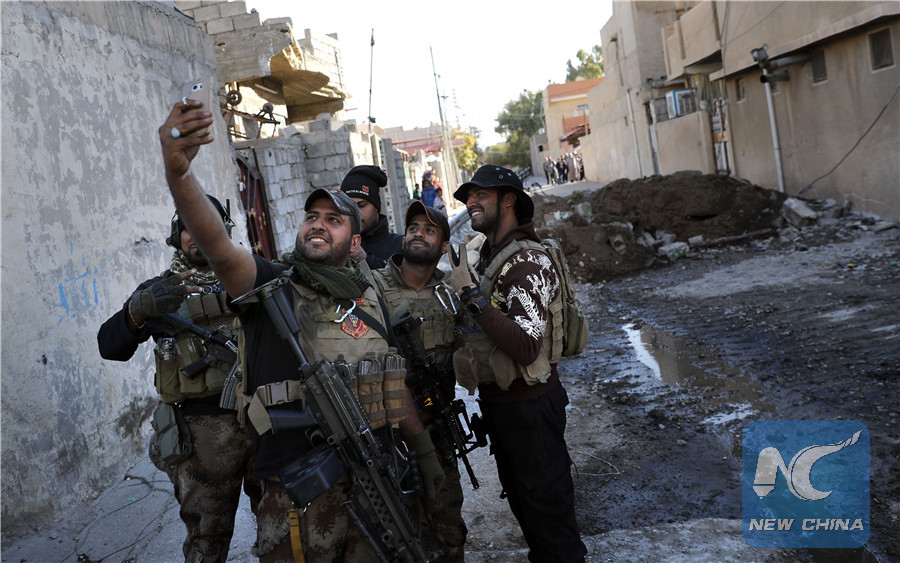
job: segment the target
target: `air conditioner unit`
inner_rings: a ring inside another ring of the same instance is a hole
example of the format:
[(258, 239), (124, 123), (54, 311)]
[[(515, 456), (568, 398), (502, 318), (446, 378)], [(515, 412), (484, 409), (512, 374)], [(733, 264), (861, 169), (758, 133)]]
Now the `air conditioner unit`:
[(694, 93), (693, 89), (679, 89), (670, 91), (666, 93), (666, 100), (667, 110), (669, 118), (673, 118), (695, 112)]

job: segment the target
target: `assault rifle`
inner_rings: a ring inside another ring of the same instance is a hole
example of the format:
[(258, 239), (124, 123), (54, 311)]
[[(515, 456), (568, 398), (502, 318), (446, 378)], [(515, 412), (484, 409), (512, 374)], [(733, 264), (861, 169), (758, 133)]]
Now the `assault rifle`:
[[(363, 409), (334, 364), (323, 360), (310, 364), (299, 344), (300, 326), (283, 288), (289, 283), (285, 277), (279, 277), (235, 299), (234, 303), (261, 302), (280, 336), (288, 346), (298, 365), (298, 374), (306, 406), (300, 411), (269, 410), (273, 431), (318, 427), (327, 445), (317, 447), (280, 471), (282, 481), (289, 496), (298, 507), (303, 507), (333, 486), (347, 468), (351, 472), (354, 483), (349, 500), (343, 505), (381, 561), (426, 561), (427, 557), (418, 542), (415, 526), (401, 498), (400, 477), (393, 463), (386, 458)], [(368, 514), (376, 515), (375, 521)]]
[(173, 335), (185, 330), (190, 332), (199, 337), (206, 351), (206, 355), (181, 369), (182, 373), (190, 379), (194, 379), (199, 373), (212, 365), (215, 360), (219, 360), (231, 366), (224, 382), (219, 404), (221, 408), (236, 410), (236, 404), (235, 389), (242, 377), (238, 371), (238, 347), (229, 339), (224, 338), (215, 332), (211, 332), (178, 315), (170, 313), (159, 317)]
[(474, 490), (479, 488), (479, 483), (467, 457), (468, 453), (478, 447), (487, 445), (486, 431), (478, 414), (468, 417), (464, 401), (460, 399), (447, 400), (440, 386), (441, 374), (436, 365), (433, 354), (425, 352), (419, 328), (423, 321), (422, 317), (414, 317), (407, 312), (391, 322), (401, 349), (408, 362), (407, 371), (407, 382), (421, 411), (432, 414), (432, 423), (437, 429), (437, 436), (433, 438), (436, 446), (449, 462), (457, 458), (462, 460)]

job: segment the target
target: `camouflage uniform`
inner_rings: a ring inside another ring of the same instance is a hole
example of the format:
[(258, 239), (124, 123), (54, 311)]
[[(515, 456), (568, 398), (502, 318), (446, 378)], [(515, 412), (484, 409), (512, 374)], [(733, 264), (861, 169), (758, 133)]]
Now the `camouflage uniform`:
[[(336, 561), (357, 562), (378, 561), (377, 556), (350, 518), (345, 506), (350, 479), (347, 473), (331, 489), (316, 499), (300, 514), (300, 534), (304, 556), (308, 562), (332, 562)], [(254, 551), (261, 563), (294, 563), (289, 524), (285, 517), (294, 506), (279, 479), (269, 479), (264, 482), (265, 491), (257, 515), (260, 533), (258, 547)]]
[(183, 545), (185, 562), (226, 562), (234, 527), (234, 520), (239, 504), (242, 485), (254, 509), (262, 495), (261, 483), (252, 478), (252, 445), (248, 433), (238, 425), (234, 414), (221, 415), (183, 415), (191, 434), (192, 454), (187, 460), (173, 467), (166, 465), (158, 459), (158, 452), (151, 451), (151, 458), (156, 466), (167, 473), (174, 486), (174, 493), (180, 505), (180, 516), (187, 528), (188, 533)]
[[(155, 434), (150, 439), (150, 458), (156, 467), (165, 472), (173, 484), (175, 496), (180, 505), (180, 515), (188, 532), (182, 547), (186, 562), (223, 562), (227, 559), (242, 485), (254, 508), (261, 495), (261, 484), (252, 477), (253, 466), (252, 445), (248, 432), (238, 425), (234, 411), (218, 408), (219, 396), (228, 366), (218, 360), (191, 379), (177, 375), (179, 370), (204, 354), (203, 347), (189, 341), (196, 338), (184, 330), (174, 336), (175, 358), (160, 360), (159, 344), (162, 338), (171, 338), (171, 329), (159, 318), (151, 318), (133, 335), (128, 328), (125, 318), (129, 304), (126, 300), (125, 306), (102, 325), (98, 333), (98, 343), (101, 355), (105, 359), (127, 361), (132, 358), (139, 345), (152, 337), (157, 343), (155, 384), (163, 402), (173, 405), (185, 422), (191, 436), (192, 451), (187, 459), (173, 467), (162, 462)], [(178, 314), (211, 331), (223, 326), (230, 326), (233, 315), (223, 306), (224, 294), (212, 274), (187, 278), (191, 283), (211, 287), (210, 291), (199, 296), (189, 296), (181, 306)], [(161, 276), (146, 281), (137, 288), (144, 289), (172, 272), (167, 270)], [(176, 251), (173, 267), (180, 261)]]
[[(354, 364), (370, 357), (379, 357), (392, 351), (381, 335), (354, 315), (347, 315), (344, 309), (336, 311), (333, 298), (291, 281), (294, 312), (304, 329), (300, 335), (301, 347), (311, 360), (325, 359), (339, 363)], [(256, 475), (264, 480), (264, 493), (257, 512), (258, 544), (253, 553), (264, 563), (293, 563), (293, 558), (288, 514), (294, 506), (276, 472), (313, 447), (304, 430), (282, 430), (276, 436), (266, 430), (258, 437)], [(300, 532), (303, 552), (307, 561), (377, 561), (377, 556), (350, 518), (345, 505), (349, 499), (350, 476), (346, 471), (344, 476), (325, 493), (313, 500), (300, 514)], [(264, 309), (259, 304), (253, 304), (240, 316), (247, 341), (248, 372), (254, 401), (261, 399), (260, 388), (295, 377), (296, 364), (279, 338)], [(388, 405), (387, 381), (385, 381), (384, 400), (373, 403), (357, 393), (374, 429), (397, 422), (393, 416), (398, 409)], [(375, 290), (369, 286), (356, 302), (356, 311), (364, 310), (373, 318), (383, 321)], [(254, 256), (258, 267), (257, 287), (282, 274), (283, 267)], [(405, 392), (402, 373), (397, 383), (403, 388), (402, 415), (406, 413)], [(260, 433), (259, 426), (253, 422), (256, 432)], [(381, 396), (381, 391), (371, 394)]]
[[(445, 397), (452, 400), (455, 396), (455, 379), (451, 368), (452, 354), (456, 348), (455, 319), (453, 313), (444, 308), (434, 292), (440, 291), (445, 301), (453, 298), (452, 291), (444, 291), (445, 286), (442, 281), (446, 274), (436, 268), (433, 279), (419, 292), (405, 284), (402, 280), (398, 263), (401, 255), (395, 255), (384, 268), (373, 273), (375, 280), (392, 316), (403, 306), (415, 317), (422, 317), (424, 321), (420, 328), (423, 344), (427, 352), (434, 353), (436, 363), (441, 374), (446, 376), (441, 382), (441, 389)], [(425, 533), (427, 546), (430, 552), (443, 553), (438, 562), (463, 561), (467, 529), (461, 513), (463, 496), (457, 460), (453, 451), (440, 451), (438, 458), (446, 477), (443, 486), (436, 494), (433, 505), (422, 511), (424, 523), (421, 527)], [(432, 416), (419, 408), (419, 415), (426, 427), (430, 427), (433, 441), (440, 450), (441, 439), (435, 435), (437, 429), (430, 423)]]

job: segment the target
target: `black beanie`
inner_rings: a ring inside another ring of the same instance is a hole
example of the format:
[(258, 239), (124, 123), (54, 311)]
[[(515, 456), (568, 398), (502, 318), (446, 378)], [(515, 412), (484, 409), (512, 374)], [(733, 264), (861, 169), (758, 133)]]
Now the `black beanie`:
[(381, 207), (380, 188), (387, 184), (387, 176), (381, 169), (376, 166), (370, 165), (361, 165), (353, 168), (349, 171), (343, 180), (340, 187), (341, 191), (353, 198), (357, 198), (365, 200), (372, 204), (380, 211)]

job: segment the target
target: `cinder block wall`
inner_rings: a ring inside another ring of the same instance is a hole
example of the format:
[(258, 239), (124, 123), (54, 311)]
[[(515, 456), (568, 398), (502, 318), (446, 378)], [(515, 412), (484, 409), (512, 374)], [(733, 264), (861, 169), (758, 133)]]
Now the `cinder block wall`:
[(372, 160), (370, 144), (357, 132), (355, 122), (338, 125), (332, 131), (332, 120), (328, 114), (321, 114), (318, 120), (306, 123), (307, 132), (285, 132), (286, 136), (234, 142), (234, 146), (237, 151), (249, 157), (254, 150), (257, 159), (249, 158), (249, 162), (257, 162), (266, 188), (270, 222), (277, 253), (281, 254), (294, 248), (296, 236), (303, 218), (305, 201), (310, 192), (317, 188), (338, 189), (347, 172), (356, 164), (370, 164)]
[[(129, 364), (101, 360), (95, 339), (99, 326), (122, 305), (138, 283), (166, 269), (173, 253), (164, 243), (174, 208), (164, 180), (157, 128), (165, 120), (185, 81), (215, 72), (214, 44), (203, 29), (165, 4), (153, 2), (2, 2), (2, 178), (2, 517), (4, 538), (55, 517), (72, 503), (83, 502), (123, 476), (124, 470), (146, 455), (144, 439), (149, 432), (148, 416), (156, 402), (151, 346), (144, 345)], [(239, 201), (234, 167), (222, 119), (217, 120), (214, 131), (217, 141), (202, 148), (193, 168), (201, 182), (215, 196)], [(234, 237), (246, 240), (242, 220)]]

